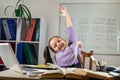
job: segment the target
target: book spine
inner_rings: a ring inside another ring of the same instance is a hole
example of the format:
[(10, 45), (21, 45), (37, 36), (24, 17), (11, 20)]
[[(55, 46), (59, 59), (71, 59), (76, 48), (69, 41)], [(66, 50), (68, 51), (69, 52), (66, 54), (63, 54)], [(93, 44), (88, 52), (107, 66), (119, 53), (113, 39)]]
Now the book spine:
[(0, 40), (6, 40), (5, 32), (4, 31), (2, 21), (4, 19), (0, 19), (0, 32), (1, 30), (0, 34), (1, 34)]
[(21, 32), (20, 36), (21, 34), (20, 39), (21, 41), (25, 41), (26, 39), (27, 32), (29, 28), (29, 24), (26, 22), (28, 22), (27, 19), (23, 18), (22, 19), (22, 24), (21, 28)]
[(40, 19), (36, 19), (35, 31), (34, 31), (33, 35), (34, 35), (32, 39), (34, 41), (39, 41), (40, 33)]
[(36, 54), (35, 50), (34, 52), (35, 49), (33, 45), (26, 43), (24, 43), (23, 46), (25, 58), (27, 63), (25, 64), (37, 64), (37, 56), (35, 56)]
[(32, 18), (30, 28), (28, 30), (26, 37), (26, 41), (31, 41), (32, 39), (33, 34), (35, 27), (36, 21), (37, 20), (33, 19)]
[(20, 41), (21, 32), (22, 26), (22, 20), (23, 19), (19, 18), (17, 20), (17, 36), (16, 40), (19, 41)]
[(19, 63), (22, 64), (23, 64), (23, 50), (22, 43), (18, 43), (17, 46), (17, 55), (16, 55)]
[(3, 62), (0, 56), (0, 64), (3, 64)]
[(30, 44), (30, 48), (32, 53), (32, 64), (36, 65), (38, 63), (38, 59), (37, 54), (35, 48), (36, 47), (32, 44)]
[(7, 22), (6, 18), (5, 20), (2, 20), (3, 27), (5, 34), (7, 40), (13, 39), (11, 37), (11, 36)]
[(16, 38), (16, 28), (15, 21), (12, 19), (7, 19), (7, 22), (11, 36), (11, 40), (15, 40)]
[(0, 41), (1, 39), (2, 31), (2, 27), (1, 18), (0, 20)]

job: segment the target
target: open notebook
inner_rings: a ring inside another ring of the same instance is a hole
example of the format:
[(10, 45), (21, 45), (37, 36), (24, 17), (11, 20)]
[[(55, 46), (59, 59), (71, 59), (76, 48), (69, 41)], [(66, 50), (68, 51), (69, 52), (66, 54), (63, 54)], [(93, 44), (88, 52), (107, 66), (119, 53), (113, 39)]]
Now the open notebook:
[(6, 67), (6, 68), (19, 72), (23, 73), (27, 73), (27, 71), (36, 71), (37, 73), (37, 70), (36, 69), (32, 69), (26, 68), (25, 67), (20, 65), (13, 50), (10, 44), (8, 43), (0, 43), (0, 56), (3, 61), (3, 62)]

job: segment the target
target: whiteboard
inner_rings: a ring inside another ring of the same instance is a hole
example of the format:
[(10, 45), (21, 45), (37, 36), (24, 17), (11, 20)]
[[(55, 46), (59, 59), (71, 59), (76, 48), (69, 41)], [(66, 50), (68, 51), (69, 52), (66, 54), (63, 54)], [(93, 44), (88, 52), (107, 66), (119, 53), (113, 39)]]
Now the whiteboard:
[[(78, 38), (78, 40), (83, 42), (83, 45), (82, 50), (87, 51), (93, 50), (95, 54), (120, 54), (120, 4), (118, 3), (64, 3), (61, 5), (65, 5), (71, 17), (73, 26), (77, 34)], [(66, 27), (66, 22), (65, 17), (60, 17), (59, 34), (59, 35), (67, 40)]]

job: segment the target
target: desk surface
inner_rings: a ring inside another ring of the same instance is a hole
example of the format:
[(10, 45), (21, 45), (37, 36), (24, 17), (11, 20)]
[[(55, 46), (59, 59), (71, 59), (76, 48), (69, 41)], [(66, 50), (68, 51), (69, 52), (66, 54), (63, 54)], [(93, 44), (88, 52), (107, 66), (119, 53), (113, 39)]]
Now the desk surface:
[(34, 80), (39, 80), (40, 79), (40, 75), (39, 74), (34, 77), (29, 77), (25, 74), (20, 73), (10, 70), (4, 70), (6, 71), (1, 71), (0, 74), (0, 79), (4, 79), (7, 80), (5, 79), (12, 80), (17, 80), (15, 79), (20, 80), (28, 80), (26, 79), (31, 80), (29, 79)]
[[(0, 80), (2, 79), (2, 80), (39, 80), (40, 79), (41, 74), (38, 74), (35, 77), (29, 77), (26, 74), (19, 73), (11, 70), (5, 70), (5, 71), (2, 71), (0, 72)], [(95, 74), (94, 75), (91, 75), (89, 74), (89, 77), (88, 78), (97, 78), (103, 80), (103, 79), (101, 79), (101, 77), (104, 77), (105, 80), (115, 80), (113, 76), (109, 75), (108, 73), (105, 73), (105, 72), (95, 72)], [(99, 75), (101, 75), (100, 77)], [(87, 70), (90, 71), (90, 70)], [(91, 72), (92, 72), (92, 71)], [(99, 74), (99, 75), (98, 74)], [(98, 76), (97, 75), (98, 75)]]

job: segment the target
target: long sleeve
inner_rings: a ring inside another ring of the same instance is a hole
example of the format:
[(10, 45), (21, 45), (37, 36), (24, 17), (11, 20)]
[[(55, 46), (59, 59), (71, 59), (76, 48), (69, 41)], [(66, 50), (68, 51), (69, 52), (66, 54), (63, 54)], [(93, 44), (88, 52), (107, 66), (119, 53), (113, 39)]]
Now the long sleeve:
[(70, 43), (74, 43), (74, 42), (78, 41), (78, 40), (77, 36), (73, 27), (68, 27), (67, 29), (68, 39)]
[(57, 53), (56, 52), (55, 58), (56, 56), (57, 65), (62, 66), (66, 66), (74, 64), (75, 60), (76, 61), (78, 53), (77, 51), (78, 47), (74, 42), (72, 45), (71, 43), (71, 46), (67, 48), (63, 51), (61, 51)]

